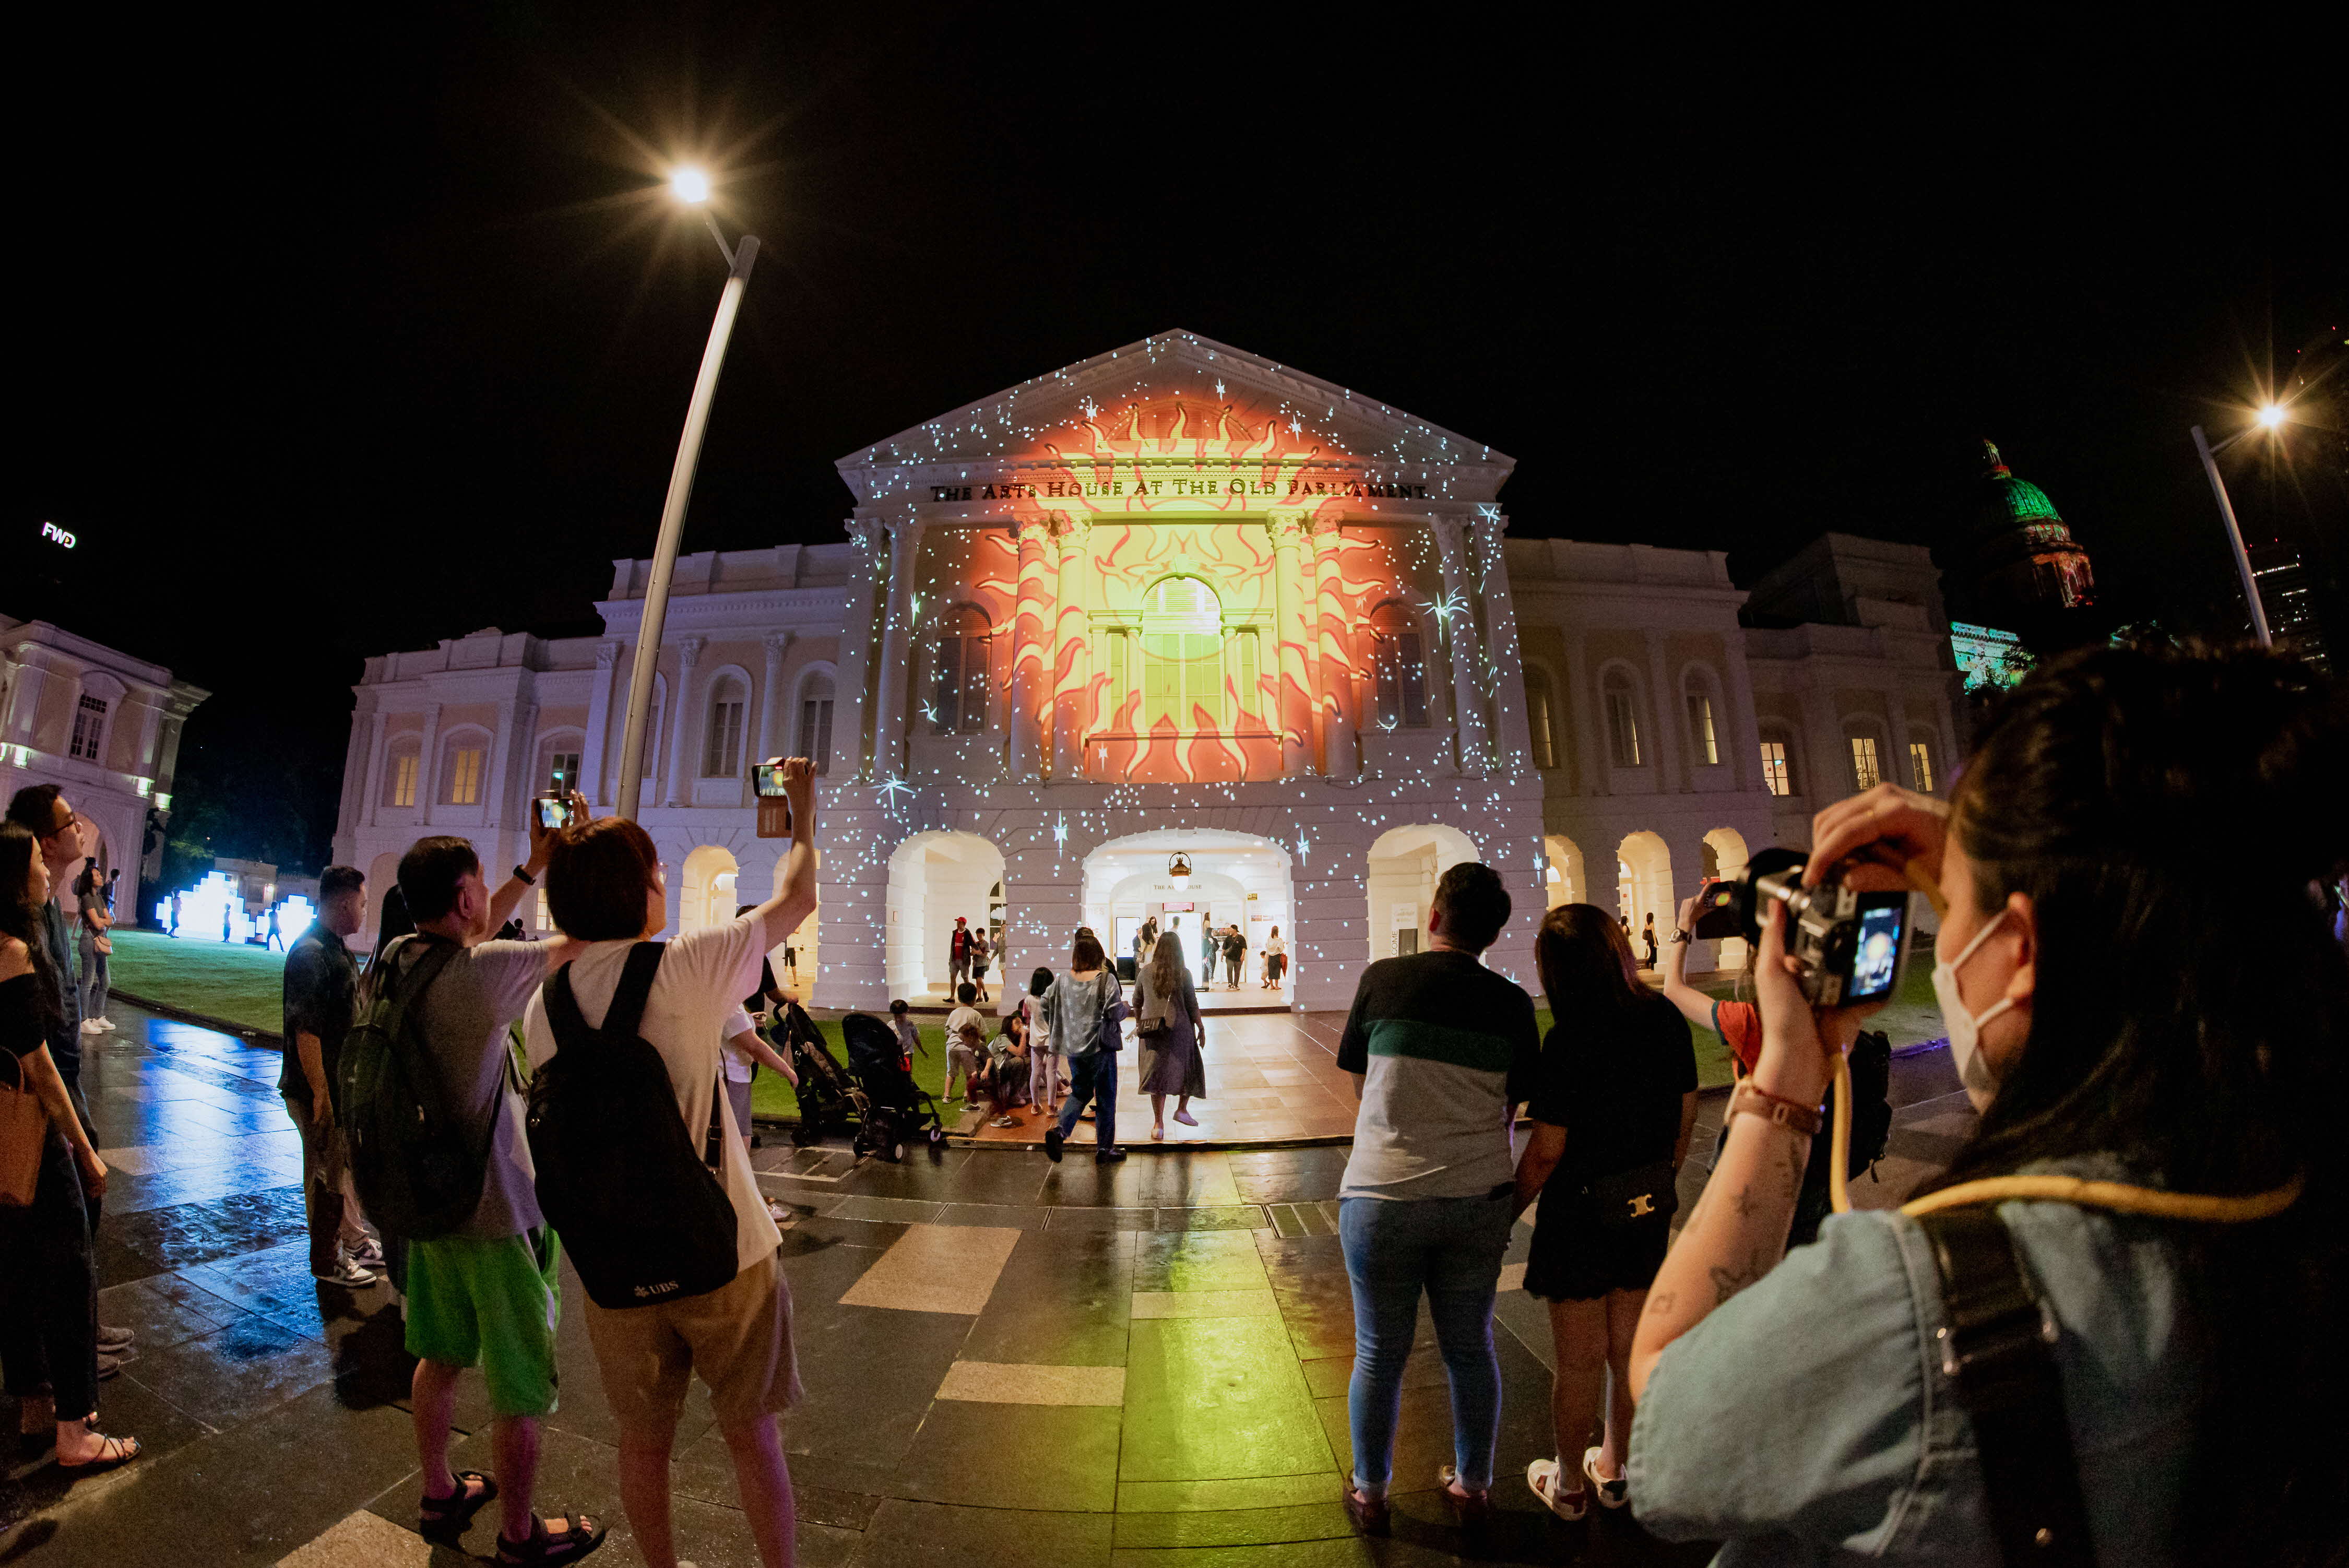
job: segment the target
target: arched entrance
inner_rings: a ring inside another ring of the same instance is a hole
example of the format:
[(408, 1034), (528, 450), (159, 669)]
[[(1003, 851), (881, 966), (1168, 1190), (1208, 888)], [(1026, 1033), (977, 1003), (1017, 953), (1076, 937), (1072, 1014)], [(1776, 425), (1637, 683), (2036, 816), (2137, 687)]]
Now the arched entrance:
[(1562, 835), (1546, 835), (1543, 845), (1547, 864), (1545, 873), (1546, 908), (1557, 908), (1568, 903), (1591, 902), (1588, 878), (1582, 853), (1574, 841)]
[(1677, 912), (1669, 848), (1659, 834), (1643, 830), (1625, 837), (1619, 848), (1618, 905), (1628, 923), (1635, 954), (1644, 961), (1646, 947), (1640, 937), (1648, 915), (1654, 915), (1660, 944), (1670, 933)]
[[(1102, 938), (1112, 957), (1133, 958), (1135, 937), (1146, 920), (1179, 936), (1196, 986), (1226, 991), (1227, 978), (1220, 958), (1210, 964), (1204, 934), (1237, 924), (1245, 935), (1248, 949), (1237, 994), (1268, 1000), (1275, 995), (1262, 989), (1264, 945), (1277, 927), (1287, 944), (1292, 967), (1277, 995), (1289, 995), (1298, 953), (1292, 914), (1289, 855), (1274, 841), (1249, 834), (1210, 830), (1165, 830), (1111, 841), (1091, 852), (1084, 861), (1083, 905), (1086, 921)], [(1190, 872), (1181, 880), (1171, 875), (1170, 860), (1182, 854)]]
[(1437, 882), (1452, 865), (1481, 859), (1475, 842), (1461, 830), (1444, 825), (1432, 824), (1395, 828), (1381, 835), (1368, 851), (1366, 881), (1369, 918), (1369, 957), (1373, 960), (1420, 951), (1424, 944), (1426, 920)]
[[(1734, 882), (1745, 873), (1748, 859), (1747, 844), (1740, 831), (1723, 826), (1708, 831), (1702, 840), (1703, 871), (1706, 879)], [(1722, 969), (1740, 968), (1745, 961), (1747, 945), (1742, 938), (1731, 937), (1715, 944), (1714, 967)]]
[[(813, 993), (821, 970), (818, 959), (818, 941), (821, 908), (811, 911), (802, 922), (770, 956), (776, 979), (804, 1004), (822, 1005)], [(773, 870), (773, 884), (769, 893), (780, 892), (789, 859), (788, 852), (777, 858)], [(815, 851), (819, 872), (822, 865), (822, 850)], [(747, 892), (740, 902), (755, 902)]]
[(891, 996), (918, 1003), (946, 996), (951, 977), (951, 934), (957, 916), (975, 930), (987, 929), (996, 888), (1004, 880), (1006, 866), (1001, 852), (978, 834), (950, 830), (931, 830), (911, 835), (890, 856), (885, 973)]
[(740, 867), (731, 851), (708, 844), (690, 851), (680, 870), (679, 906), (676, 915), (679, 933), (696, 931), (730, 920), (738, 901), (736, 895)]

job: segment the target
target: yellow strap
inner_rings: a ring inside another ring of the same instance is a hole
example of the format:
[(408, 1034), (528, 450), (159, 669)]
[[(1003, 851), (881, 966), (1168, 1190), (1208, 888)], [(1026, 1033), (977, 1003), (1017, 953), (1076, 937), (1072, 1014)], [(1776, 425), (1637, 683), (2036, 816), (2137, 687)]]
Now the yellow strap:
[(2225, 1223), (2251, 1222), (2271, 1217), (2289, 1208), (2302, 1192), (2303, 1180), (2299, 1176), (2275, 1190), (2242, 1196), (2222, 1196), (2167, 1191), (2116, 1182), (2048, 1174), (1997, 1177), (1964, 1182), (1906, 1203), (1899, 1212), (1911, 1217), (1955, 1207), (2014, 1199), (2057, 1202), (2168, 1219)]

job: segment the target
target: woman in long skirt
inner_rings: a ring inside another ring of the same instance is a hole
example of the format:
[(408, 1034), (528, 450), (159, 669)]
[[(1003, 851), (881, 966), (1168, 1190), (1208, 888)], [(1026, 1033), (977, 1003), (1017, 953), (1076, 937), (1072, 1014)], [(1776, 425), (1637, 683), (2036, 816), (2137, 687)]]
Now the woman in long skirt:
[(1164, 1099), (1169, 1093), (1179, 1097), (1174, 1120), (1188, 1127), (1198, 1125), (1186, 1109), (1191, 1099), (1205, 1097), (1204, 1062), (1202, 1057), (1203, 1023), (1179, 936), (1171, 931), (1162, 935), (1150, 962), (1137, 973), (1135, 1004), (1138, 1026), (1137, 1041), (1145, 1053), (1141, 1090), (1150, 1097), (1154, 1110), (1154, 1140), (1164, 1140)]

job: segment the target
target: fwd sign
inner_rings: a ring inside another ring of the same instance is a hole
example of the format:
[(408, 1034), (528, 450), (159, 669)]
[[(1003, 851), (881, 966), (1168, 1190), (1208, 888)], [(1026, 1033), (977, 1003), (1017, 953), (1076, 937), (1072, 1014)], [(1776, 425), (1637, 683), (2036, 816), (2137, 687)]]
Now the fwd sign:
[(45, 521), (42, 526), (42, 535), (45, 539), (51, 540), (67, 549), (73, 548), (77, 542), (76, 534), (61, 529), (52, 522)]

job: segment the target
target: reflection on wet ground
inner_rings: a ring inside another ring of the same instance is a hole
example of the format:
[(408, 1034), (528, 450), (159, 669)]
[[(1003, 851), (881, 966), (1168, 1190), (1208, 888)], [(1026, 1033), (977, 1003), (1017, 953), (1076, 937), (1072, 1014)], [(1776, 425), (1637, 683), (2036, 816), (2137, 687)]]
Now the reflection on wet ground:
[[(1450, 1563), (1466, 1548), (1435, 1500), (1435, 1468), (1450, 1458), (1446, 1389), (1433, 1351), (1413, 1357), (1398, 1449), (1396, 1538), (1356, 1540), (1339, 1504), (1353, 1319), (1334, 1222), (1343, 1148), (1216, 1152), (1145, 1150), (1123, 1165), (1051, 1164), (1028, 1150), (960, 1148), (897, 1167), (780, 1146), (761, 1150), (761, 1184), (796, 1216), (784, 1238), (807, 1399), (788, 1421), (806, 1563)], [(398, 1309), (387, 1285), (354, 1292), (317, 1284), (306, 1269), (296, 1140), (275, 1091), (281, 1058), (234, 1038), (116, 1006), (119, 1032), (90, 1040), (83, 1080), (112, 1176), (98, 1244), (102, 1320), (137, 1330), (137, 1356), (100, 1390), (105, 1426), (140, 1437), (147, 1452), (126, 1470), (70, 1484), (57, 1470), (19, 1463), (0, 1486), (0, 1562), (132, 1565), (456, 1563), (413, 1534), (416, 1477)], [(1548, 1450), (1549, 1335), (1542, 1305), (1507, 1288), (1495, 1313), (1506, 1392), (1496, 1526), (1476, 1561), (1702, 1563), (1703, 1545), (1664, 1546), (1619, 1513), (1568, 1527), (1548, 1517), (1514, 1479)], [(600, 1563), (639, 1563), (617, 1503), (613, 1424), (575, 1310), (561, 1325), (562, 1409), (546, 1424), (539, 1494), (546, 1507), (601, 1510), (615, 1526)], [(756, 1562), (724, 1447), (698, 1385), (676, 1440), (677, 1526), (681, 1554), (706, 1568)], [(1878, 1181), (1855, 1184), (1858, 1202), (1889, 1204), (1940, 1163), (1971, 1123), (1941, 1052), (1896, 1063), (1898, 1127)], [(488, 1469), (485, 1397), (473, 1377), (460, 1395), (458, 1466)], [(1683, 1186), (1693, 1199), (1721, 1101), (1710, 1097)], [(1248, 1049), (1267, 1053), (1286, 1019), (1250, 1020)], [(462, 1543), (477, 1558), (492, 1555), (492, 1509)], [(1299, 1055), (1332, 1020), (1299, 1019)], [(1531, 1233), (1521, 1226), (1508, 1256), (1521, 1265)]]

